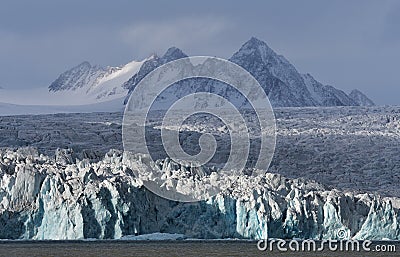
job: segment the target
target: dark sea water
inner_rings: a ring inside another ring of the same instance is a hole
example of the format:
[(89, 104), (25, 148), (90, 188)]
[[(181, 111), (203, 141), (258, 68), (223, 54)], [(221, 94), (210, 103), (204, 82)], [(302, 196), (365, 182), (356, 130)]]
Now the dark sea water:
[(344, 252), (338, 251), (334, 252), (326, 250), (322, 252), (296, 252), (260, 251), (257, 247), (257, 242), (253, 241), (186, 241), (137, 241), (98, 240), (94, 241), (0, 241), (0, 256), (93, 256), (144, 256), (148, 257), (157, 256), (320, 256), (400, 256), (400, 242), (392, 243), (386, 242), (382, 244), (395, 244), (398, 252), (387, 252), (383, 253), (371, 252)]

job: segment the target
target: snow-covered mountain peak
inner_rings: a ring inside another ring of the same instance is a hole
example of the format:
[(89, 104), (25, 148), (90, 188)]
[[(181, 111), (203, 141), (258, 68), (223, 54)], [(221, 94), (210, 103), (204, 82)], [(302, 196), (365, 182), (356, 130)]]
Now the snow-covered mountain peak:
[(92, 67), (90, 63), (87, 61), (83, 61), (83, 62), (76, 66), (71, 69), (71, 70), (78, 69), (90, 69)]
[(301, 76), (292, 64), (291, 64), (283, 57), (274, 52), (266, 43), (254, 37), (253, 37), (244, 44), (230, 59), (233, 62), (241, 66), (252, 74), (256, 78), (270, 98), (270, 100), (273, 106), (313, 106), (318, 105), (316, 101), (313, 100), (307, 89)]
[(354, 91), (353, 89), (349, 95), (349, 97), (353, 99), (359, 106), (373, 106), (376, 104), (364, 94), (360, 91), (356, 89), (354, 89)]
[(98, 77), (103, 76), (108, 72), (108, 69), (97, 66), (92, 66), (89, 62), (85, 61), (61, 74), (49, 87), (49, 91), (54, 91), (54, 92), (62, 90), (75, 90), (79, 88), (85, 87), (89, 84), (93, 84)]
[(132, 61), (122, 66), (115, 67), (107, 66), (108, 67), (92, 66), (89, 62), (85, 61), (63, 73), (49, 86), (49, 90), (54, 96), (65, 94), (73, 95), (76, 98), (82, 98), (82, 104), (87, 103), (112, 100), (118, 98), (124, 97), (127, 93), (127, 89), (123, 87), (123, 84), (138, 72), (144, 61), (139, 62), (137, 61)]
[(266, 49), (273, 52), (273, 51), (267, 44), (267, 43), (253, 36), (247, 41), (243, 44), (241, 48), (244, 49)]
[(138, 72), (128, 80), (124, 83), (123, 87), (129, 90), (124, 102), (126, 104), (129, 97), (132, 92), (138, 83), (149, 73), (158, 67), (168, 62), (183, 58), (188, 57), (182, 50), (176, 47), (170, 47), (165, 53), (162, 57), (155, 56), (152, 58), (150, 58), (143, 62), (143, 64)]
[[(316, 80), (309, 74), (302, 74), (283, 56), (278, 54), (263, 41), (253, 36), (238, 49), (229, 60), (241, 66), (253, 75), (258, 81), (268, 95), (271, 103), (275, 107), (308, 106), (333, 106), (371, 104), (355, 91), (350, 97), (342, 91), (330, 86), (324, 85)], [(125, 103), (136, 86), (147, 74), (165, 63), (182, 58), (189, 57), (182, 50), (176, 47), (171, 47), (162, 55), (155, 54), (140, 62), (134, 61), (119, 67), (105, 67), (93, 66), (88, 62), (84, 62), (63, 73), (48, 87), (51, 94), (73, 99), (75, 103), (77, 99), (84, 104), (112, 100), (119, 98), (125, 98)], [(183, 91), (198, 88), (194, 84), (185, 86)], [(223, 89), (218, 85), (208, 85), (219, 90)], [(183, 92), (175, 92), (179, 97)], [(228, 96), (231, 101), (235, 96)]]
[(242, 45), (242, 46), (237, 53), (241, 53), (245, 55), (248, 55), (249, 53), (253, 53), (260, 56), (263, 61), (263, 62), (268, 63), (275, 64), (280, 63), (291, 66), (291, 68), (294, 68), (294, 66), (290, 64), (290, 62), (282, 55), (277, 54), (273, 49), (269, 47), (267, 43), (255, 37), (252, 37), (252, 38)]
[(176, 47), (170, 47), (163, 56), (162, 58), (164, 62), (165, 63), (170, 61), (179, 59), (183, 58), (188, 57), (182, 50)]
[(280, 61), (280, 59), (279, 55), (272, 50), (265, 42), (258, 39), (254, 37), (252, 37), (252, 38), (242, 45), (242, 47), (233, 55), (237, 57), (237, 58), (241, 58), (245, 57), (248, 58), (250, 57), (255, 60), (264, 62), (265, 63), (275, 63), (279, 61)]
[[(258, 67), (260, 69), (265, 69), (274, 75), (278, 77), (284, 81), (288, 82), (288, 80), (297, 80), (292, 76), (298, 77), (298, 73), (296, 69), (286, 58), (281, 55), (279, 55), (270, 48), (265, 42), (253, 37), (241, 46), (242, 47), (232, 56), (230, 60), (241, 65), (240, 63), (252, 63), (254, 67)], [(252, 69), (248, 70), (251, 71)]]
[(324, 85), (313, 78), (309, 73), (305, 74), (300, 74), (297, 70), (283, 55), (279, 55), (272, 50), (266, 43), (254, 37), (248, 41), (229, 59), (246, 69), (256, 78), (267, 93), (273, 106), (277, 107), (296, 106), (345, 106), (358, 105), (357, 101), (355, 101), (344, 92), (328, 85)]

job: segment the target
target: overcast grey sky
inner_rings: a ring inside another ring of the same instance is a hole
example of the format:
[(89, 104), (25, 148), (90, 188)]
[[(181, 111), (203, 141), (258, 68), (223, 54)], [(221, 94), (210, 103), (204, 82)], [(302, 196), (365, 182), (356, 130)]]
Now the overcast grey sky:
[(291, 1), (287, 0), (265, 1), (198, 1), (148, 1), (117, 0), (113, 1), (55, 0), (2, 0), (0, 8), (0, 87), (7, 88), (47, 87), (61, 72), (86, 60), (99, 65), (121, 65), (134, 59), (140, 60), (155, 52), (161, 54), (171, 46), (177, 46), (189, 55), (214, 55), (228, 59), (243, 43), (253, 36), (265, 41), (273, 49), (287, 58), (300, 72), (312, 74), (316, 79), (325, 84), (330, 84), (347, 92), (354, 88), (362, 90), (378, 104), (393, 104), (400, 105), (400, 0), (357, 0), (351, 1), (345, 0), (333, 1), (313, 0)]

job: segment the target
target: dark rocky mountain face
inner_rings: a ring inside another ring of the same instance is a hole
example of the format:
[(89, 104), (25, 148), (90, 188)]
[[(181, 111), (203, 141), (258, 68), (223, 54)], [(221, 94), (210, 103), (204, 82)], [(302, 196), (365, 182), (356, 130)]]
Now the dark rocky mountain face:
[(258, 81), (268, 95), (272, 105), (276, 107), (305, 106), (347, 106), (358, 105), (350, 98), (344, 92), (333, 87), (324, 85), (317, 81), (310, 74), (300, 74), (293, 65), (282, 56), (277, 54), (264, 42), (253, 37), (242, 46), (230, 59), (232, 61), (249, 71)]
[(269, 96), (272, 105), (277, 107), (286, 106), (314, 106), (318, 103), (314, 101), (307, 89), (301, 76), (294, 67), (285, 59), (281, 56), (277, 55), (272, 49), (268, 47), (266, 43), (253, 37), (242, 46), (229, 60), (241, 66), (252, 74), (258, 81), (265, 91)]

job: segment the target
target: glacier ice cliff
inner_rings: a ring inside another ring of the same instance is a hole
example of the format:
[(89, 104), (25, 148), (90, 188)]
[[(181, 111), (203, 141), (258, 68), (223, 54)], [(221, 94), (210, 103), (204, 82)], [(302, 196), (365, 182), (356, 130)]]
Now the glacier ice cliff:
[[(205, 201), (190, 203), (173, 202), (160, 197), (147, 190), (126, 165), (126, 156), (117, 150), (111, 150), (100, 160), (79, 159), (69, 150), (57, 150), (55, 157), (40, 154), (35, 148), (0, 149), (0, 239), (81, 239), (86, 238), (117, 239), (127, 235), (138, 235), (158, 232), (183, 234), (188, 237), (212, 239), (217, 238), (244, 238), (257, 239), (269, 237), (280, 238), (295, 238), (336, 239), (338, 230), (348, 231), (349, 237), (357, 239), (400, 239), (399, 211), (393, 202), (396, 198), (386, 198), (371, 194), (336, 190), (311, 181), (300, 179), (289, 179), (277, 174), (269, 173), (255, 177), (237, 176), (226, 178), (229, 185), (225, 191)], [(183, 168), (176, 165), (163, 165), (167, 167)]]

